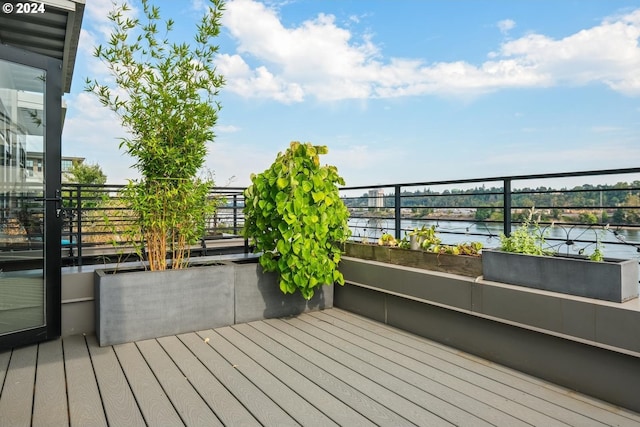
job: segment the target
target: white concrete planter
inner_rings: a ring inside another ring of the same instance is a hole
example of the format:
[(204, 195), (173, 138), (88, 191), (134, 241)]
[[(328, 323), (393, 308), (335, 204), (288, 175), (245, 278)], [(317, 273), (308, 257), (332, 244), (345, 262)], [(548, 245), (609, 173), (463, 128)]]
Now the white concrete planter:
[(538, 289), (603, 300), (621, 303), (630, 299), (638, 297), (638, 260), (606, 260), (602, 263), (574, 257), (550, 256), (539, 256), (510, 253), (497, 250), (483, 250), (482, 257), (483, 276), (485, 280), (523, 286)]

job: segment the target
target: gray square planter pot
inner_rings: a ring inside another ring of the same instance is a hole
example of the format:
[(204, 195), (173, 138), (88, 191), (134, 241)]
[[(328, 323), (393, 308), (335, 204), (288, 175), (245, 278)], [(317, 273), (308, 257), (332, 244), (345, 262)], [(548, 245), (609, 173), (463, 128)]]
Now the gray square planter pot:
[(607, 260), (603, 262), (596, 262), (580, 258), (556, 256), (539, 256), (509, 253), (497, 250), (483, 250), (482, 256), (483, 278), (486, 280), (524, 286), (532, 288), (603, 300), (621, 303), (630, 299), (638, 297), (638, 260)]
[(218, 327), (233, 324), (234, 318), (234, 266), (226, 264), (196, 266), (181, 270), (153, 271), (140, 271), (119, 269), (114, 275), (112, 271), (96, 270), (94, 277), (94, 284), (96, 311), (96, 335), (101, 346), (110, 345)]
[(279, 287), (276, 273), (271, 272), (265, 273), (256, 258), (239, 261), (233, 261), (235, 268), (235, 323), (242, 323), (265, 319), (294, 316), (305, 312), (325, 309), (333, 307), (334, 286), (317, 287), (314, 295), (309, 301), (305, 300), (299, 292), (292, 294), (283, 294)]

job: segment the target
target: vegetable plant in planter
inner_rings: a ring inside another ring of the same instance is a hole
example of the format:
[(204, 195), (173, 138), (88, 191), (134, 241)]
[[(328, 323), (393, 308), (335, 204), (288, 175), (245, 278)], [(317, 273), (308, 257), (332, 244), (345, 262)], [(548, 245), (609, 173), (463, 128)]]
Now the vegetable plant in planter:
[(370, 245), (349, 241), (344, 244), (346, 255), (353, 257), (400, 265), (473, 277), (479, 277), (482, 273), (482, 267), (480, 259), (480, 251), (483, 245), (479, 242), (462, 243), (455, 245), (447, 245), (441, 244), (441, 240), (437, 234), (435, 226), (424, 226), (407, 234), (409, 241), (406, 237), (398, 242), (389, 234), (384, 233), (378, 241), (378, 245)]
[(341, 257), (341, 248), (335, 244), (344, 242), (350, 235), (348, 224), (349, 213), (339, 196), (337, 184), (344, 185), (344, 181), (334, 166), (320, 166), (319, 156), (328, 153), (327, 146), (315, 146), (309, 143), (291, 142), (290, 147), (283, 153), (279, 153), (271, 167), (262, 173), (251, 176), (252, 184), (245, 190), (245, 236), (254, 242), (256, 251), (262, 252), (259, 261), (266, 272), (277, 272), (280, 290), (286, 294), (294, 294), (298, 289), (305, 299), (310, 300), (319, 286), (336, 283), (344, 284), (343, 275), (336, 269)]
[(378, 240), (378, 245), (383, 246), (396, 246), (399, 244), (398, 243), (394, 236), (388, 233), (384, 233)]
[(596, 244), (596, 249), (591, 256), (565, 256), (554, 253), (544, 247), (545, 235), (533, 217), (534, 212), (533, 207), (528, 217), (510, 236), (501, 236), (501, 246), (499, 250), (483, 250), (482, 260), (483, 276), (486, 280), (524, 286), (533, 288), (616, 302), (621, 302), (638, 297), (638, 264), (636, 260), (607, 259), (603, 257), (599, 235)]
[[(85, 90), (95, 94), (101, 103), (117, 115), (128, 134), (119, 144), (135, 161), (134, 167), (140, 172), (141, 178), (129, 182), (122, 194), (128, 209), (134, 213), (135, 223), (128, 235), (144, 243), (150, 272), (133, 272), (96, 276), (97, 322), (96, 327), (101, 344), (115, 342), (102, 337), (108, 326), (127, 329), (134, 325), (146, 326), (135, 335), (128, 335), (125, 329), (112, 334), (116, 340), (131, 340), (171, 334), (202, 327), (202, 322), (194, 326), (180, 323), (185, 318), (208, 319), (226, 305), (233, 307), (233, 291), (229, 284), (233, 275), (228, 266), (212, 266), (220, 275), (210, 272), (204, 267), (189, 269), (188, 278), (180, 278), (168, 270), (178, 270), (187, 267), (190, 246), (202, 236), (206, 217), (213, 212), (214, 206), (206, 197), (213, 182), (198, 177), (207, 155), (207, 146), (214, 138), (213, 130), (220, 106), (214, 99), (225, 81), (212, 64), (219, 47), (211, 43), (220, 33), (220, 21), (224, 3), (220, 0), (212, 0), (197, 29), (193, 45), (169, 42), (168, 37), (173, 27), (173, 20), (161, 21), (159, 9), (147, 0), (142, 0), (143, 19), (126, 17), (131, 7), (125, 3), (114, 7), (108, 16), (114, 28), (108, 43), (96, 47), (93, 55), (107, 66), (116, 87), (87, 78)], [(222, 282), (224, 290), (204, 292), (205, 287)], [(112, 282), (121, 280), (128, 283), (118, 288)], [(110, 285), (101, 285), (105, 276), (109, 276)], [(142, 280), (141, 274), (157, 274)], [(113, 295), (109, 292), (117, 288), (119, 292)], [(157, 326), (155, 331), (145, 330)], [(209, 322), (208, 327), (217, 326)]]

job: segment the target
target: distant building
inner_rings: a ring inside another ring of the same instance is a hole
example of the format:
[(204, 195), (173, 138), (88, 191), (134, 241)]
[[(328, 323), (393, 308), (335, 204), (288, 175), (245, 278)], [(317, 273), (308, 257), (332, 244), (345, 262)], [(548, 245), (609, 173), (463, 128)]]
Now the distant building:
[(372, 190), (369, 190), (368, 195), (368, 207), (381, 208), (385, 207), (384, 206), (384, 191), (381, 189), (376, 189)]
[[(24, 169), (25, 178), (27, 183), (42, 183), (44, 178), (43, 171), (43, 152), (32, 152), (30, 151), (26, 153), (26, 159)], [(84, 157), (61, 156), (61, 164), (62, 182), (69, 182), (68, 173), (74, 162), (80, 164), (84, 163), (85, 159)]]

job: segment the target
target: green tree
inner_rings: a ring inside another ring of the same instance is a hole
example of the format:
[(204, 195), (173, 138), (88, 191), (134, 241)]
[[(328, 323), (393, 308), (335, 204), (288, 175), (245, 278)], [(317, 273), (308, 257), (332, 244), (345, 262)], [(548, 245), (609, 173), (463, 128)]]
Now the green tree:
[[(102, 191), (90, 187), (96, 185), (103, 185), (107, 182), (107, 177), (103, 172), (101, 168), (98, 164), (88, 164), (74, 161), (70, 169), (65, 173), (69, 182), (77, 184), (88, 184), (89, 186), (85, 187), (80, 186), (82, 205), (83, 209), (88, 207), (93, 208), (99, 206), (107, 195)], [(66, 194), (63, 194), (64, 203), (65, 207), (76, 207), (75, 195), (75, 191), (65, 191)]]
[[(108, 44), (97, 46), (93, 54), (106, 65), (118, 88), (114, 90), (108, 84), (87, 78), (85, 89), (97, 95), (100, 102), (118, 115), (129, 136), (121, 140), (120, 147), (136, 160), (134, 166), (143, 177), (139, 180), (131, 180), (123, 192), (123, 197), (137, 217), (138, 232), (145, 242), (151, 270), (163, 270), (167, 268), (167, 253), (171, 249), (173, 259), (172, 268), (185, 268), (189, 248), (204, 232), (205, 218), (213, 212), (214, 205), (205, 198), (213, 183), (198, 176), (207, 155), (207, 144), (214, 139), (213, 127), (216, 123), (220, 104), (214, 100), (224, 83), (223, 77), (217, 73), (213, 63), (218, 47), (211, 42), (220, 32), (220, 21), (224, 3), (220, 0), (210, 0), (210, 6), (197, 27), (193, 44), (169, 42), (168, 36), (173, 29), (174, 22), (170, 19), (161, 22), (159, 7), (150, 5), (149, 0), (141, 0), (145, 22), (127, 16), (132, 7), (125, 3), (116, 7), (107, 15), (114, 27)], [(161, 36), (159, 26), (164, 26)]]
[(90, 164), (74, 161), (71, 167), (66, 174), (69, 182), (83, 184), (90, 184), (103, 185), (107, 182), (107, 177), (103, 172), (101, 168), (98, 164)]
[(614, 224), (621, 224), (625, 222), (626, 221), (624, 209), (619, 208), (614, 211), (614, 213), (612, 219)]
[(584, 212), (579, 214), (579, 218), (578, 219), (580, 223), (587, 224), (595, 224), (598, 222), (598, 218), (594, 213), (590, 212)]
[(491, 217), (491, 215), (493, 211), (491, 208), (477, 208), (476, 211), (475, 216), (475, 220), (479, 221), (483, 221)]

